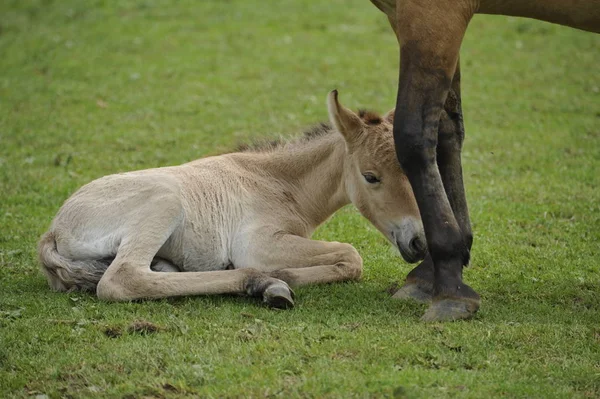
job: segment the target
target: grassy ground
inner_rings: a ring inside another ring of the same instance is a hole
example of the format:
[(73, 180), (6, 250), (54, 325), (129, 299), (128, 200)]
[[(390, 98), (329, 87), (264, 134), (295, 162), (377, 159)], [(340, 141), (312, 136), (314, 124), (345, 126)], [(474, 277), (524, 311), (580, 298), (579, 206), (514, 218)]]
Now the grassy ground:
[(527, 20), (499, 17), (476, 17), (462, 48), (464, 105), (468, 136), (464, 156), (466, 179), (476, 240), (466, 280), (481, 293), (484, 306), (473, 321), (431, 325), (418, 322), (424, 307), (392, 301), (385, 290), (412, 268), (394, 255), (382, 237), (349, 206), (315, 233), (321, 239), (344, 241), (355, 245), (365, 259), (365, 279), (360, 283), (298, 288), (296, 309), (276, 312), (242, 297), (199, 297), (136, 303), (104, 304), (91, 295), (51, 293), (36, 264), (36, 242), (68, 195), (89, 180), (114, 172), (173, 164), (224, 151), (250, 138), (292, 133), (326, 118), (325, 94), (338, 87), (345, 105), (386, 111), (393, 106), (397, 76), (397, 45), (384, 17), (365, 0), (319, 2), (307, 0), (255, 1), (97, 1), (7, 0), (0, 3), (0, 361), (0, 397), (181, 397), (188, 396), (215, 397), (600, 397), (600, 36)]

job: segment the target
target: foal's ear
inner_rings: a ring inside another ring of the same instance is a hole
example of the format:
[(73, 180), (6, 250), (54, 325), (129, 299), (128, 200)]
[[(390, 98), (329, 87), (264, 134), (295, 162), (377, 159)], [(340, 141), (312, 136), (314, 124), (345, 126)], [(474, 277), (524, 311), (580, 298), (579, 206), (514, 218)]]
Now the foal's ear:
[(394, 108), (389, 111), (389, 112), (384, 115), (384, 120), (385, 120), (393, 125), (394, 122), (395, 108)]
[(327, 103), (330, 121), (339, 132), (345, 137), (346, 141), (350, 143), (358, 138), (362, 131), (363, 124), (358, 115), (341, 105), (338, 101), (338, 90), (334, 90), (327, 96)]

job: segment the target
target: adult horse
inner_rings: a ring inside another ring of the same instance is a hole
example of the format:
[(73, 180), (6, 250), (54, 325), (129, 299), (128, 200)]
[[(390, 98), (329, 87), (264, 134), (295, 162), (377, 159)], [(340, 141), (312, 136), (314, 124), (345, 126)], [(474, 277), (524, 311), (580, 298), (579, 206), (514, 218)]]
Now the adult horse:
[(498, 14), (533, 18), (593, 32), (600, 33), (600, 0), (370, 0), (387, 15), (400, 45), (400, 72), (394, 126), (394, 136), (397, 156), (412, 186), (423, 221), (428, 247), (428, 254), (425, 260), (409, 273), (403, 287), (394, 296), (425, 301), (434, 300), (422, 319), (429, 321), (463, 319), (472, 316), (479, 308), (480, 296), (462, 280), (462, 268), (468, 264), (473, 239), (462, 178), (461, 151), (464, 135), (460, 88), (459, 50), (465, 32), (473, 14)]

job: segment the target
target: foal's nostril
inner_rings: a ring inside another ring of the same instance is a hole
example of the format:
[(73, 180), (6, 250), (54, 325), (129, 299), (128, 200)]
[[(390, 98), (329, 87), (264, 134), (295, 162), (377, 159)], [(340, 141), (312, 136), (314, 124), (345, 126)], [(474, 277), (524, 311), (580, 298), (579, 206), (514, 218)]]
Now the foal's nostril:
[(409, 244), (409, 248), (414, 252), (419, 254), (423, 253), (426, 249), (426, 243), (424, 239), (418, 236), (412, 239)]

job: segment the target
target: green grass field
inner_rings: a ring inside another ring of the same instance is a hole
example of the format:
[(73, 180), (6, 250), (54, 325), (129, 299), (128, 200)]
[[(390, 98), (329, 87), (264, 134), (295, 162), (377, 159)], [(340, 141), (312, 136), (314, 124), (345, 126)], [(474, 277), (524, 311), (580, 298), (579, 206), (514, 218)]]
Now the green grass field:
[(51, 292), (37, 265), (36, 243), (65, 199), (81, 185), (109, 173), (175, 164), (225, 151), (254, 138), (293, 134), (326, 118), (325, 96), (336, 87), (345, 105), (387, 112), (395, 103), (399, 47), (385, 17), (366, 0), (341, 1), (147, 1), (4, 0), (0, 4), (0, 397), (102, 397), (115, 398), (240, 397), (397, 398), (468, 397), (600, 398), (600, 73), (600, 36), (534, 21), (514, 18), (477, 16), (473, 21), (462, 48), (464, 104), (467, 134), (464, 153), (465, 176), (475, 235), (471, 267), (465, 270), (465, 280), (482, 295), (482, 308), (472, 321), (443, 324), (420, 323), (424, 306), (393, 301), (385, 290), (412, 269), (390, 250), (384, 238), (351, 207), (346, 207), (315, 233), (316, 238), (353, 243), (366, 261), (363, 282), (298, 288), (296, 309), (274, 312), (245, 297), (195, 297), (133, 303), (106, 304), (87, 294)]

